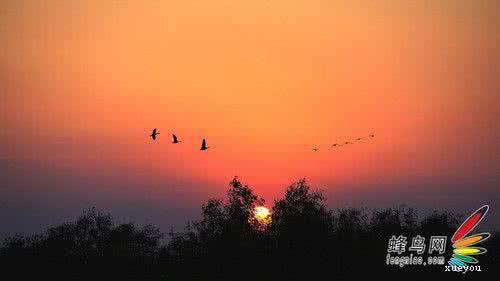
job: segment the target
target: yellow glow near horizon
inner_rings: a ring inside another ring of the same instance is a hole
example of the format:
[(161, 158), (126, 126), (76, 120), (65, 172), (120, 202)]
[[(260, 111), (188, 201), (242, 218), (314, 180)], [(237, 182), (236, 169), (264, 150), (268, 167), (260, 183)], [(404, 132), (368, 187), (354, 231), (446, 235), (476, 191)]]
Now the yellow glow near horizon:
[(255, 208), (254, 212), (254, 216), (257, 221), (263, 224), (267, 224), (270, 222), (271, 214), (269, 209), (263, 206), (259, 206)]

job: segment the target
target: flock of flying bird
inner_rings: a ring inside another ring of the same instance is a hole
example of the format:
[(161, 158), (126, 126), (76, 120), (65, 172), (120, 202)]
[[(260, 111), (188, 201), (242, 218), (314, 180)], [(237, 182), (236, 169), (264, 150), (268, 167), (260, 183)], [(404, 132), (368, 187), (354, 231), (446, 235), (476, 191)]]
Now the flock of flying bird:
[[(160, 132), (156, 129), (158, 128), (154, 128), (150, 136), (151, 137), (153, 141), (155, 141), (157, 137)], [(206, 145), (206, 140), (204, 139), (203, 138), (200, 150), (206, 150), (209, 148), (211, 148)], [(174, 144), (178, 144), (180, 141), (175, 134), (172, 134), (172, 139), (173, 139), (172, 143)]]
[[(354, 143), (350, 141), (346, 141), (342, 143), (335, 143), (331, 145), (331, 148), (339, 148), (345, 145), (353, 144)], [(160, 133), (157, 129), (158, 128), (154, 128), (150, 136), (151, 137), (153, 141), (155, 141)], [(175, 134), (172, 134), (172, 143), (177, 145), (180, 141)], [(206, 144), (206, 140), (204, 139), (203, 138), (200, 150), (206, 150), (209, 148)], [(361, 141), (365, 138), (362, 137), (359, 137), (354, 140), (358, 142)], [(315, 147), (311, 149), (315, 152), (319, 151), (319, 147)], [(371, 139), (375, 137), (375, 135), (374, 134), (370, 134), (367, 138)]]
[[(359, 137), (354, 140), (356, 141), (348, 141), (337, 143), (332, 144), (331, 147), (332, 148), (339, 148), (345, 145), (354, 144), (354, 142), (359, 142), (365, 139), (371, 139), (375, 137), (375, 135), (373, 134), (371, 134), (366, 137)], [(315, 152), (319, 151), (319, 148), (317, 147), (315, 147), (311, 149)]]

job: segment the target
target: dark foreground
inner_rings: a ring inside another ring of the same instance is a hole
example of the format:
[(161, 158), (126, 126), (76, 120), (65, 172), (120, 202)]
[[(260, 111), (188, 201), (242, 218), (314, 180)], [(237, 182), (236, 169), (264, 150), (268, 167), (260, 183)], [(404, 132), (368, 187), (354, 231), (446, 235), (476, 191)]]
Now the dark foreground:
[[(407, 243), (402, 254), (390, 252), (391, 256), (406, 256), (421, 257), (424, 262), (431, 256), (444, 256), (446, 265), (451, 255), (452, 249), (449, 239), (464, 218), (447, 212), (437, 212), (419, 219), (416, 210), (402, 207), (376, 211), (369, 215), (357, 209), (327, 210), (321, 193), (312, 192), (303, 179), (288, 188), (284, 198), (276, 201), (272, 213), (272, 221), (267, 224), (252, 219), (254, 207), (263, 204), (263, 200), (256, 196), (248, 186), (242, 185), (236, 178), (231, 182), (226, 201), (210, 200), (202, 207), (201, 221), (190, 224), (183, 233), (169, 233), (169, 243), (162, 243), (163, 234), (154, 226), (139, 227), (132, 223), (116, 225), (109, 215), (90, 210), (86, 212), (76, 221), (53, 227), (41, 234), (28, 237), (15, 237), (4, 240), (0, 252), (1, 280), (38, 280), (47, 277), (51, 280), (343, 280), (359, 277), (380, 279), (384, 278), (414, 280), (428, 277), (434, 280), (455, 280), (459, 279), (492, 280), (498, 271), (499, 244), (495, 234), (480, 246), (487, 248), (488, 253), (478, 256), (481, 272), (458, 273), (445, 271), (445, 265), (407, 265), (402, 267), (387, 264), (389, 241), (392, 236), (407, 236)], [(444, 254), (428, 253), (431, 236), (447, 236)], [(425, 238), (425, 249), (421, 254), (409, 250), (413, 238), (418, 235)]]

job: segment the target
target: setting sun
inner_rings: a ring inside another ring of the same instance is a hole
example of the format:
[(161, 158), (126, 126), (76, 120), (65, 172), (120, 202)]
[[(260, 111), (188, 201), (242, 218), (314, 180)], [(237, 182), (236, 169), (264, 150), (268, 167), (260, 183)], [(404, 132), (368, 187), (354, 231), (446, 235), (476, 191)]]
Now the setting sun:
[(271, 218), (270, 210), (267, 208), (263, 206), (257, 206), (259, 207), (255, 207), (254, 214), (255, 219), (260, 223), (263, 224), (267, 224), (270, 222)]

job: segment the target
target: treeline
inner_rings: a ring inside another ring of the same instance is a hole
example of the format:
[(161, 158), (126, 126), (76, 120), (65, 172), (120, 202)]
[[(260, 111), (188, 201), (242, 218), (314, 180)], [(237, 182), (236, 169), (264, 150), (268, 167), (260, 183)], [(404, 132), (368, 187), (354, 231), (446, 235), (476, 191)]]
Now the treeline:
[[(44, 233), (27, 237), (13, 237), (4, 240), (0, 252), (0, 263), (1, 275), (14, 276), (16, 280), (48, 278), (55, 280), (323, 280), (342, 280), (360, 276), (369, 278), (390, 276), (414, 279), (427, 276), (446, 279), (486, 277), (494, 273), (498, 262), (498, 244), (495, 233), (485, 246), (489, 252), (479, 257), (482, 272), (461, 273), (445, 272), (444, 265), (423, 266), (409, 265), (402, 267), (387, 264), (388, 242), (391, 237), (402, 235), (408, 238), (407, 251), (400, 255), (408, 255), (412, 237), (419, 235), (427, 239), (436, 235), (448, 235), (445, 256), (447, 262), (452, 251), (449, 239), (461, 222), (456, 214), (445, 212), (435, 212), (420, 219), (413, 208), (399, 207), (373, 211), (370, 215), (358, 209), (327, 209), (322, 193), (312, 191), (305, 180), (300, 180), (287, 188), (284, 198), (275, 201), (270, 222), (264, 223), (254, 218), (254, 209), (265, 202), (250, 189), (236, 178), (231, 181), (226, 200), (210, 200), (202, 206), (201, 219), (188, 225), (183, 232), (167, 234), (169, 239), (152, 225), (140, 227), (132, 223), (116, 225), (109, 214), (103, 214), (93, 209), (87, 211), (76, 221), (49, 228)], [(421, 256), (428, 257), (427, 251)]]

